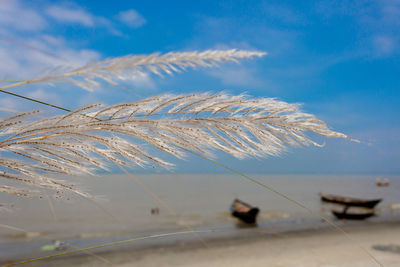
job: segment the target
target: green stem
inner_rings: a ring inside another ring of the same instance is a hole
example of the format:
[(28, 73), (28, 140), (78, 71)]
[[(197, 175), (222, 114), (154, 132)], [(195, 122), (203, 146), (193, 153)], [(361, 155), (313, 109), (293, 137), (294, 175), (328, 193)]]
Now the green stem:
[(90, 250), (106, 247), (115, 245), (119, 245), (137, 241), (155, 238), (159, 238), (171, 236), (182, 235), (186, 235), (194, 233), (206, 233), (219, 232), (219, 230), (197, 230), (193, 231), (188, 231), (174, 232), (162, 234), (158, 234), (140, 237), (130, 239), (126, 240), (118, 241), (107, 243), (102, 244), (75, 250), (63, 252), (57, 254), (49, 255), (37, 258), (30, 259), (18, 262), (6, 264), (7, 265), (3, 265), (3, 267), (7, 267), (19, 265), (37, 261), (71, 254), (80, 252), (84, 252)]
[(70, 112), (73, 110), (68, 109), (58, 106), (45, 102), (31, 98), (14, 93), (0, 89), (0, 93), (1, 92), (15, 96), (25, 99), (35, 102), (52, 107), (65, 111)]
[(312, 210), (305, 205), (300, 202), (295, 200), (288, 196), (265, 184), (259, 181), (233, 169), (219, 162), (209, 158), (206, 156), (191, 150), (187, 149), (183, 147), (179, 147), (182, 149), (199, 157), (209, 161), (226, 169), (237, 174), (246, 179), (258, 185), (263, 187), (272, 192), (282, 197), (307, 211), (312, 215), (318, 217), (335, 229), (341, 233), (349, 240), (370, 257), (379, 267), (384, 265), (359, 242), (351, 237), (348, 232), (347, 232), (337, 225), (327, 217)]
[[(284, 198), (298, 206), (306, 210), (311, 214), (318, 217), (346, 236), (346, 237), (374, 260), (379, 266), (383, 266), (374, 256), (357, 241), (354, 239), (345, 231), (326, 217), (315, 212), (303, 204), (276, 190), (257, 180), (250, 177), (227, 166), (217, 161), (211, 159), (201, 154), (183, 147), (180, 147), (181, 149), (191, 153), (209, 161), (237, 174), (254, 183), (265, 188), (270, 191)], [(32, 101), (45, 105), (59, 109), (64, 111), (71, 112), (71, 110), (54, 105), (41, 101), (27, 97), (7, 91), (1, 89), (32, 83), (32, 81), (25, 81), (1, 87), (0, 92), (6, 93), (15, 96)], [(62, 255), (66, 255), (72, 253), (84, 251), (91, 249), (107, 246), (111, 244), (105, 244), (91, 247), (62, 253), (43, 257), (19, 262), (11, 264), (5, 266), (12, 266), (30, 262), (53, 257)], [(144, 238), (139, 238), (122, 241), (111, 243), (112, 244), (120, 244), (137, 240), (150, 238), (148, 237), (142, 237)], [(151, 237), (155, 237), (166, 236), (175, 234), (179, 234), (179, 232), (170, 234), (150, 236)], [(189, 228), (192, 231), (184, 232), (180, 232), (182, 234), (200, 232), (202, 231), (194, 231)], [(99, 121), (101, 119), (95, 118)]]

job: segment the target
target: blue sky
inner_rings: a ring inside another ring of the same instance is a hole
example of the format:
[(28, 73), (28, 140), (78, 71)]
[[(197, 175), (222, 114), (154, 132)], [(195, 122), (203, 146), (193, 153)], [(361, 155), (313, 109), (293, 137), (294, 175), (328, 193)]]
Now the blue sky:
[[(323, 148), (312, 147), (291, 149), (280, 158), (238, 161), (227, 155), (219, 155), (222, 162), (244, 172), (275, 173), (400, 173), (400, 5), (400, 1), (164, 1), (32, 1), (2, 0), (0, 6), (0, 79), (21, 79), (30, 78), (45, 68), (65, 63), (65, 59), (75, 64), (82, 64), (89, 61), (128, 54), (143, 54), (159, 52), (233, 48), (266, 51), (268, 55), (260, 59), (244, 61), (240, 64), (226, 64), (217, 69), (199, 69), (163, 78), (150, 75), (127, 84), (130, 90), (109, 87), (90, 92), (64, 85), (57, 84), (15, 88), (16, 92), (70, 108), (75, 108), (95, 102), (110, 104), (134, 100), (154, 94), (166, 92), (180, 93), (224, 90), (232, 94), (246, 93), (258, 97), (274, 97), (289, 102), (303, 103), (303, 110), (315, 114), (333, 128), (361, 141), (360, 144), (342, 140), (316, 140), (327, 143)], [(222, 170), (201, 159), (189, 156), (188, 161), (173, 160), (177, 172), (217, 172)], [(39, 106), (1, 94), (0, 105), (2, 116), (9, 111), (32, 109)]]

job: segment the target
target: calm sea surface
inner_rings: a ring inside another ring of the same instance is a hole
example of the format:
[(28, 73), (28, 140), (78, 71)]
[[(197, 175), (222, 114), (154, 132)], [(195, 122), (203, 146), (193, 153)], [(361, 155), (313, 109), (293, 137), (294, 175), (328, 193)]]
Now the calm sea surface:
[[(325, 224), (317, 217), (287, 200), (239, 176), (222, 174), (213, 175), (207, 174), (145, 174), (132, 177), (125, 175), (108, 175), (97, 177), (86, 177), (74, 178), (82, 188), (96, 196), (95, 200), (88, 200), (74, 195), (66, 194), (62, 199), (44, 198), (23, 199), (11, 196), (0, 196), (0, 203), (9, 203), (8, 210), (0, 212), (0, 224), (23, 229), (28, 233), (0, 226), (0, 259), (17, 258), (22, 255), (42, 255), (39, 249), (42, 245), (56, 239), (65, 241), (76, 246), (96, 244), (103, 240), (155, 233), (193, 229), (226, 229), (233, 233), (242, 231), (235, 219), (230, 216), (229, 209), (232, 200), (237, 197), (261, 209), (257, 230), (284, 231), (299, 228), (321, 227)], [(392, 181), (389, 187), (376, 187), (375, 182), (376, 175), (250, 175), (251, 177), (300, 202), (315, 212), (326, 215), (334, 220), (330, 212), (334, 205), (321, 204), (318, 193), (322, 192), (362, 198), (384, 198), (377, 208), (378, 216), (372, 218), (364, 223), (382, 220), (389, 220), (400, 216), (400, 210), (390, 208), (394, 204), (400, 203), (400, 175), (384, 176)], [(158, 208), (160, 212), (157, 216), (150, 213), (152, 208)]]

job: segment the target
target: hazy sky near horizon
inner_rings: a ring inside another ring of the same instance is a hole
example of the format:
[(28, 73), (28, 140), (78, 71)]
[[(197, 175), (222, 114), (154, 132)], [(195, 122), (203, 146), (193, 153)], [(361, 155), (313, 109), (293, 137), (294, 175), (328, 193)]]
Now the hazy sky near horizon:
[[(2, 0), (0, 4), (0, 80), (30, 78), (44, 69), (62, 64), (83, 64), (90, 61), (129, 54), (145, 54), (160, 52), (232, 48), (264, 51), (269, 54), (262, 58), (243, 61), (239, 64), (224, 64), (219, 68), (200, 68), (162, 78), (150, 75), (123, 85), (129, 89), (106, 87), (89, 92), (62, 84), (28, 86), (12, 89), (19, 93), (68, 108), (76, 108), (96, 102), (111, 104), (135, 100), (159, 93), (216, 92), (223, 90), (232, 94), (246, 93), (256, 97), (274, 97), (284, 101), (302, 103), (304, 111), (312, 113), (329, 124), (334, 129), (362, 142), (356, 143), (345, 140), (315, 138), (326, 147), (291, 148), (280, 158), (237, 160), (219, 153), (220, 162), (247, 173), (400, 173), (400, 1), (232, 1), (43, 1)], [(185, 161), (168, 158), (175, 163), (177, 172), (219, 172), (223, 169), (193, 155)], [(0, 100), (1, 117), (5, 117), (9, 111), (18, 111), (43, 107), (2, 94)]]

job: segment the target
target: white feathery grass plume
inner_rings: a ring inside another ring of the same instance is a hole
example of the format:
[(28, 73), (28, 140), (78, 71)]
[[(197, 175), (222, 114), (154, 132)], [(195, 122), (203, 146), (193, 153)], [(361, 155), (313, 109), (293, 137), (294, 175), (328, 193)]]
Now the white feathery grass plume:
[(73, 84), (86, 90), (91, 91), (96, 87), (101, 86), (100, 82), (105, 82), (111, 84), (117, 84), (118, 81), (134, 78), (147, 73), (153, 73), (162, 76), (163, 73), (170, 74), (174, 72), (179, 72), (188, 68), (194, 68), (199, 66), (206, 67), (216, 66), (220, 63), (229, 61), (238, 63), (240, 59), (245, 59), (264, 56), (265, 52), (239, 50), (232, 49), (230, 50), (207, 50), (200, 52), (196, 51), (186, 52), (171, 52), (164, 54), (155, 53), (148, 55), (128, 55), (120, 57), (111, 58), (96, 62), (92, 62), (80, 67), (71, 69), (71, 66), (59, 66), (46, 72), (45, 75), (37, 78), (0, 87), (2, 89), (28, 84), (42, 82), (51, 82), (55, 80), (62, 80)]
[[(99, 105), (88, 106), (62, 116), (56, 116), (36, 121), (28, 121), (36, 111), (17, 115), (4, 119), (0, 123), (0, 165), (5, 170), (0, 173), (0, 177), (30, 186), (62, 190), (71, 190), (76, 193), (88, 196), (67, 183), (48, 177), (49, 174), (67, 174), (92, 173), (95, 168), (107, 169), (107, 163), (113, 162), (127, 166), (137, 165), (143, 167), (150, 165), (172, 166), (173, 165), (151, 154), (146, 147), (152, 147), (180, 158), (185, 156), (183, 148), (210, 156), (213, 150), (221, 150), (238, 158), (278, 155), (289, 146), (310, 145), (319, 145), (305, 135), (307, 131), (327, 137), (346, 138), (344, 134), (333, 131), (323, 122), (319, 120), (313, 115), (301, 112), (299, 106), (270, 98), (250, 98), (243, 95), (231, 96), (224, 93), (219, 94), (201, 93), (200, 94), (178, 95), (165, 94), (156, 96), (135, 102), (115, 105), (103, 108)], [(3, 186), (1, 192), (19, 192), (14, 188)]]

